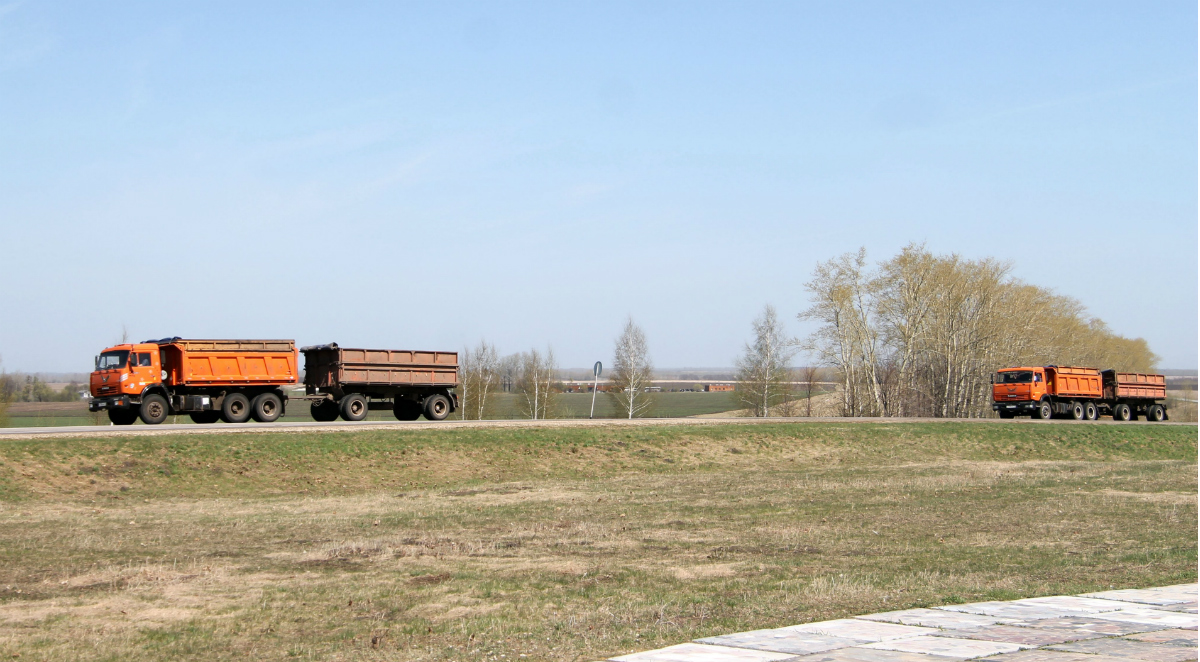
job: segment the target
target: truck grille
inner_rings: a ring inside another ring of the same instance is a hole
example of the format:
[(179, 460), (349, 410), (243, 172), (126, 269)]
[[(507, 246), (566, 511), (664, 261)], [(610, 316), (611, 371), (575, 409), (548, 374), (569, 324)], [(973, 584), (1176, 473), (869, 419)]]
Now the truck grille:
[(104, 395), (108, 394), (115, 393), (117, 390), (116, 386), (104, 386), (99, 388), (97, 392), (98, 395)]

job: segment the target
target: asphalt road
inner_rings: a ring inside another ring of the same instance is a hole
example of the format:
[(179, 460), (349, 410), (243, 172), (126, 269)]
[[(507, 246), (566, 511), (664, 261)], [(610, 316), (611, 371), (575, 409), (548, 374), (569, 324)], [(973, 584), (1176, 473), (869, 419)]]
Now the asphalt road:
[(1194, 423), (1117, 422), (1110, 419), (1094, 421), (1011, 419), (882, 418), (874, 417), (853, 418), (841, 417), (753, 418), (706, 418), (595, 419), (505, 420), (431, 422), (427, 421), (289, 422), (230, 424), (163, 424), (152, 426), (137, 424), (130, 426), (77, 426), (0, 428), (0, 439), (114, 436), (149, 436), (183, 434), (218, 434), (241, 433), (437, 429), (620, 426), (737, 424), (745, 425), (785, 423), (865, 423), (886, 424), (909, 423), (950, 423), (1053, 425), (1198, 425)]

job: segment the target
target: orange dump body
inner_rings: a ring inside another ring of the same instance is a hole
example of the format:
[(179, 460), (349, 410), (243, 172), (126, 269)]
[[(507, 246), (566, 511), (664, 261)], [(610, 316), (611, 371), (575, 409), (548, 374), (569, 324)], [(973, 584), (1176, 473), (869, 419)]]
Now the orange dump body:
[(1045, 368), (1046, 374), (1048, 393), (1055, 396), (1064, 397), (1098, 399), (1103, 396), (1103, 390), (1101, 374), (1099, 370), (1091, 368), (1063, 366), (1049, 366)]
[(298, 383), (298, 353), (293, 340), (178, 340), (161, 346), (166, 375), (165, 383), (174, 386), (218, 386), (285, 385)]
[(1109, 399), (1141, 398), (1152, 399), (1166, 399), (1166, 389), (1165, 376), (1159, 374), (1125, 373), (1108, 370), (1103, 372), (1104, 386), (1104, 398)]

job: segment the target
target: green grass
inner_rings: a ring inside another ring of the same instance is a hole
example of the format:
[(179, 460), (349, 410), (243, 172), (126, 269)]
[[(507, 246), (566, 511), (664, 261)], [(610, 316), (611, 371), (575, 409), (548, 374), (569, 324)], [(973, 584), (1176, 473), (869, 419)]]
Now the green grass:
[(479, 429), (0, 440), (0, 656), (33, 659), (301, 659), (458, 660), (592, 660), (715, 634), (915, 606), (1195, 581), (1196, 574), (1196, 426), (1114, 426), (928, 423), (810, 423), (616, 428)]

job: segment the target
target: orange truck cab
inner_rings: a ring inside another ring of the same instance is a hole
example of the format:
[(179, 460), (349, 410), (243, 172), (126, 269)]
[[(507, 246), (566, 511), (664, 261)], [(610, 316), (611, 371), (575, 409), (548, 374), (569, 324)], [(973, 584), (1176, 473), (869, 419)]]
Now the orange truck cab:
[(213, 423), (219, 420), (238, 424), (252, 418), (261, 422), (274, 422), (284, 411), (288, 397), (281, 387), (298, 383), (298, 353), (292, 340), (186, 340), (176, 337), (133, 344), (122, 344), (107, 348), (95, 360), (95, 368), (90, 377), (90, 412), (106, 411), (113, 425), (130, 425), (140, 417), (145, 424), (162, 423), (169, 415), (187, 413), (196, 423)]
[(1003, 368), (995, 373), (992, 380), (993, 408), (1001, 418), (1012, 418), (1021, 414), (1043, 419), (1069, 417), (1078, 420), (1095, 420), (1102, 415), (1110, 415), (1117, 420), (1133, 420), (1142, 415), (1153, 422), (1167, 420), (1166, 408), (1159, 400), (1165, 399), (1165, 376), (1136, 373), (1122, 373), (1111, 370), (1102, 371), (1094, 368), (1050, 365), (1044, 366)]

